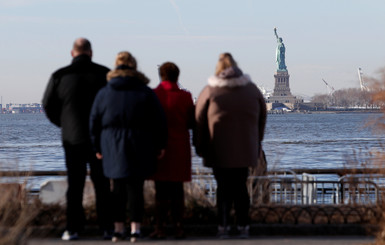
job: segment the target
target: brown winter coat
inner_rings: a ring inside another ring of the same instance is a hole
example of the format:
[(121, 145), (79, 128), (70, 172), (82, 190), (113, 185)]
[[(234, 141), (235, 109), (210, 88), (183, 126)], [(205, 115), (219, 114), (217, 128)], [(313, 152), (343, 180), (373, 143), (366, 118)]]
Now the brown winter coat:
[(259, 153), (264, 134), (266, 119), (266, 106), (263, 96), (254, 83), (252, 83), (248, 75), (242, 75), (239, 77), (235, 77), (227, 79), (214, 76), (209, 79), (209, 85), (205, 87), (199, 96), (196, 106), (195, 116), (197, 125), (194, 143), (196, 148), (197, 154), (204, 158), (204, 165), (209, 167), (232, 168), (256, 166)]

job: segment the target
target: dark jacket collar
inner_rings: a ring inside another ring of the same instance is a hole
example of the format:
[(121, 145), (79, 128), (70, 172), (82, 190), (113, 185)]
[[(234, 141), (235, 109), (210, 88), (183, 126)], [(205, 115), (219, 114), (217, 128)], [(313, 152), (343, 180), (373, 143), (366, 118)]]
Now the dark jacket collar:
[(91, 57), (85, 54), (80, 54), (82, 55), (79, 55), (73, 58), (72, 63), (90, 63), (91, 61)]

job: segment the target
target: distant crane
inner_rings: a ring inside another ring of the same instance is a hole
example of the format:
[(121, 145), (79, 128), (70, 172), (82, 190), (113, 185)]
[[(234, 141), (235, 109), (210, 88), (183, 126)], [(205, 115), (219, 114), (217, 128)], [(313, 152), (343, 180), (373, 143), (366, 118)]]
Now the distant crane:
[(369, 91), (369, 89), (366, 85), (366, 84), (363, 79), (363, 73), (361, 68), (358, 68), (358, 73), (360, 84), (361, 91)]
[(332, 96), (335, 91), (334, 87), (330, 85), (323, 79), (322, 79), (325, 84), (327, 87), (328, 92), (329, 96)]

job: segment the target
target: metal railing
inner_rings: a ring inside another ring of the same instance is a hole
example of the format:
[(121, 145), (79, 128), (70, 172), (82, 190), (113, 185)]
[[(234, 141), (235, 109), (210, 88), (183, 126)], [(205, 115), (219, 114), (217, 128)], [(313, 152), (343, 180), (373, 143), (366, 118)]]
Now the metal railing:
[(384, 188), (380, 187), (374, 180), (358, 176), (353, 177), (349, 176), (344, 176), (336, 180), (317, 180), (316, 176), (303, 173), (300, 179), (297, 174), (287, 175), (275, 175), (259, 177), (249, 177), (248, 189), (249, 189), (250, 200), (252, 204), (265, 204), (296, 205), (312, 205), (316, 204), (321, 205), (354, 204), (367, 205), (372, 205), (377, 204), (382, 201), (381, 195), (384, 191)]
[[(379, 174), (377, 169), (361, 170), (337, 169), (334, 171), (330, 169), (307, 169), (305, 170), (291, 170), (271, 171), (265, 176), (250, 176), (248, 182), (248, 188), (251, 204), (294, 205), (335, 205), (348, 204), (371, 205), (377, 204), (382, 201), (382, 196), (385, 190), (385, 175)], [(204, 192), (211, 203), (215, 204), (217, 187), (215, 179), (211, 173), (207, 172), (193, 173), (192, 183), (198, 185)], [(0, 176), (11, 179), (15, 177), (53, 177), (66, 176), (66, 171), (0, 171)], [(320, 180), (316, 177), (320, 174), (333, 174), (338, 177), (333, 180)], [(32, 191), (38, 192), (37, 189)]]

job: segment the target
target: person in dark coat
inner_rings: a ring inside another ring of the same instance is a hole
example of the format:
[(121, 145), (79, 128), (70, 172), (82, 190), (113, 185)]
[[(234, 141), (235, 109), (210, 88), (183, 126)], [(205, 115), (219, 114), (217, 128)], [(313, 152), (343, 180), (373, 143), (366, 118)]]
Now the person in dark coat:
[(83, 198), (83, 192), (87, 171), (87, 164), (89, 162), (91, 178), (95, 188), (97, 213), (100, 226), (105, 232), (105, 237), (108, 238), (108, 230), (112, 230), (112, 223), (109, 212), (111, 210), (109, 206), (110, 192), (109, 180), (103, 175), (102, 162), (95, 157), (89, 137), (89, 117), (92, 104), (97, 92), (106, 85), (106, 75), (109, 69), (91, 61), (92, 54), (91, 43), (86, 39), (80, 38), (75, 41), (71, 52), (73, 59), (70, 65), (60, 69), (53, 73), (49, 81), (45, 91), (42, 103), (47, 117), (52, 123), (61, 128), (62, 132), (62, 140), (64, 149), (67, 172), (68, 187), (66, 195), (67, 205), (66, 213), (67, 217), (66, 231), (63, 233), (62, 240), (73, 240), (78, 238), (78, 232), (82, 230), (85, 222), (85, 217), (82, 204)]
[(124, 238), (124, 225), (127, 200), (130, 203), (131, 241), (135, 241), (140, 236), (140, 224), (142, 220), (144, 210), (143, 189), (144, 180), (155, 173), (157, 157), (162, 157), (167, 143), (167, 127), (165, 115), (160, 103), (154, 92), (146, 85), (150, 82), (146, 76), (138, 71), (135, 58), (128, 52), (120, 52), (116, 59), (116, 69), (108, 73), (108, 84), (96, 96), (92, 109), (90, 119), (90, 134), (98, 159), (103, 158), (104, 175), (113, 180), (113, 204), (115, 228), (113, 242)]
[(224, 238), (228, 236), (229, 224), (229, 214), (233, 204), (236, 213), (238, 229), (242, 238), (248, 237), (249, 225), (248, 213), (250, 203), (246, 183), (248, 176), (248, 169), (257, 165), (261, 150), (261, 143), (263, 139), (266, 120), (266, 105), (262, 94), (250, 78), (240, 70), (230, 53), (222, 53), (219, 58), (216, 69), (215, 75), (209, 78), (208, 84), (202, 91), (197, 100), (195, 115), (196, 121), (196, 129), (195, 146), (197, 154), (203, 157), (205, 167), (212, 167), (217, 184), (217, 205), (219, 222), (218, 235)]
[(189, 130), (192, 129), (195, 122), (194, 115), (194, 106), (191, 93), (185, 90), (180, 89), (178, 85), (179, 69), (174, 63), (166, 62), (159, 67), (159, 74), (162, 80), (161, 82), (154, 90), (158, 97), (166, 114), (168, 129), (168, 141), (164, 157), (158, 160), (157, 171), (151, 178), (155, 180), (156, 200), (156, 224), (155, 231), (151, 234), (151, 238), (160, 239), (166, 238), (165, 227), (168, 211), (170, 210), (172, 215), (172, 219), (175, 225), (175, 238), (184, 238), (185, 234), (182, 225), (184, 206), (184, 191), (183, 182), (191, 181), (191, 156), (190, 135)]

